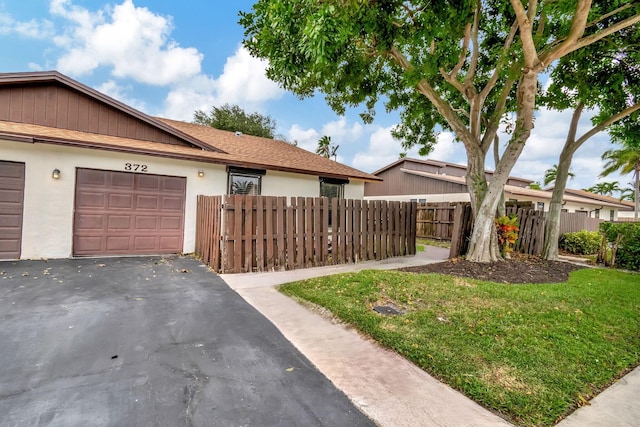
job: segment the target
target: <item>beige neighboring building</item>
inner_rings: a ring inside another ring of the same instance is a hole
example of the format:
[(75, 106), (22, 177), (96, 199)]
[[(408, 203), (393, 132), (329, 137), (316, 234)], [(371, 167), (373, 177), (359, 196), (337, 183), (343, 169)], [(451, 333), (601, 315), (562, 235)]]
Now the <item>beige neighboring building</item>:
[(281, 141), (222, 131), (208, 127), (149, 116), (56, 72), (0, 73), (0, 259), (63, 258), (75, 256), (128, 255), (137, 254), (190, 253), (195, 250), (196, 196), (242, 193), (278, 196), (318, 197), (322, 193), (347, 198), (362, 199), (365, 183), (379, 181), (377, 177), (322, 157)]
[[(366, 183), (364, 193), (365, 199), (374, 200), (378, 199), (403, 201), (410, 200), (421, 202), (450, 202), (471, 201), (465, 181), (466, 166), (428, 159), (403, 158), (395, 161), (372, 174), (384, 180), (380, 183)], [(628, 206), (626, 202), (621, 202), (615, 198), (597, 195), (580, 190), (566, 189), (564, 197), (563, 210), (569, 212), (581, 212), (591, 217), (609, 220), (616, 220), (620, 209), (626, 210)], [(533, 202), (538, 210), (548, 211), (552, 192), (545, 190), (532, 190), (527, 187), (534, 181), (516, 177), (509, 177), (505, 189), (506, 200)], [(492, 171), (486, 171), (486, 180), (491, 181)]]

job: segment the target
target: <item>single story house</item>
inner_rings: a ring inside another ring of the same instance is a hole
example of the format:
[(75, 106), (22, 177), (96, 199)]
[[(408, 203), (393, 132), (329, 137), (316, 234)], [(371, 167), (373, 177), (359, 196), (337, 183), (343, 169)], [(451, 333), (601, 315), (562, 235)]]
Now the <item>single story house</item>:
[(0, 259), (64, 258), (72, 256), (190, 253), (195, 250), (196, 196), (237, 193), (282, 196), (319, 197), (321, 193), (359, 199), (363, 197), (365, 183), (379, 181), (377, 177), (280, 141), (218, 130), (210, 127), (149, 116), (57, 72), (0, 73)]
[[(428, 159), (402, 158), (376, 171), (373, 175), (382, 178), (382, 182), (365, 182), (364, 199), (407, 200), (414, 200), (420, 202), (456, 202), (471, 201), (465, 180), (466, 166)], [(628, 209), (627, 204), (611, 197), (595, 195), (586, 191), (566, 189), (563, 200), (563, 210), (570, 212), (582, 212), (586, 215), (609, 220), (615, 220), (620, 209)], [(504, 189), (506, 200), (532, 202), (538, 210), (548, 211), (552, 192), (548, 190), (534, 190), (527, 187), (534, 181), (516, 177), (509, 177)], [(493, 171), (486, 171), (486, 179), (490, 182)]]

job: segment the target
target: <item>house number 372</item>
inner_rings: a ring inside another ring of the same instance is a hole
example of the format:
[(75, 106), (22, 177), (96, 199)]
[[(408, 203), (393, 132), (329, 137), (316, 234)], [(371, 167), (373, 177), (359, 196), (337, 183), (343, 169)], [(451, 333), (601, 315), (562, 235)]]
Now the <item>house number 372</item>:
[(128, 171), (147, 172), (148, 168), (148, 166), (144, 164), (125, 163), (125, 170)]

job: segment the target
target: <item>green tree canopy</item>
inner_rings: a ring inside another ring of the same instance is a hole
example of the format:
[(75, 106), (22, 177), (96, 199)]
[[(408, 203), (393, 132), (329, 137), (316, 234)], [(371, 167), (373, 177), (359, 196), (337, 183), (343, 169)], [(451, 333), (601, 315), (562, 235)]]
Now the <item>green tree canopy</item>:
[(250, 113), (245, 112), (242, 108), (237, 105), (224, 104), (221, 108), (213, 106), (209, 112), (198, 110), (194, 112), (194, 123), (209, 126), (218, 129), (236, 132), (241, 132), (245, 134), (274, 139), (276, 121), (269, 116), (262, 115), (256, 112)]
[[(245, 28), (244, 43), (252, 55), (269, 60), (267, 76), (301, 97), (309, 97), (319, 91), (325, 94), (328, 103), (337, 113), (344, 113), (347, 107), (363, 105), (362, 120), (371, 122), (380, 101), (387, 110), (400, 110), (401, 122), (392, 133), (408, 148), (418, 145), (424, 155), (433, 148), (439, 128), (452, 130), (465, 149), (468, 162), (466, 180), (474, 210), (475, 220), (467, 258), (474, 261), (489, 261), (499, 258), (493, 221), (503, 187), (531, 132), (538, 89), (538, 76), (564, 56), (605, 38), (640, 21), (640, 2), (599, 1), (596, 8), (590, 0), (531, 1), (524, 3), (520, 0), (398, 1), (363, 2), (359, 0), (258, 0), (249, 12), (240, 12), (240, 22)], [(485, 159), (496, 138), (502, 118), (508, 112), (514, 112), (512, 132), (490, 182), (485, 179)]]

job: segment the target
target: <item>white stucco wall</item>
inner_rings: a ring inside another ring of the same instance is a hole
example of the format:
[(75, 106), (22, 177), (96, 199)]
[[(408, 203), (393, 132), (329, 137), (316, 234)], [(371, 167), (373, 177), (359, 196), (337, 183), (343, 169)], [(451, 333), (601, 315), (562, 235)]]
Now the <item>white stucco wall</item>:
[(468, 193), (450, 193), (448, 194), (419, 194), (407, 195), (385, 196), (367, 196), (363, 199), (370, 200), (406, 201), (415, 200), (419, 202), (431, 203), (450, 202), (470, 202), (470, 197)]
[[(178, 160), (152, 156), (127, 154), (95, 149), (67, 147), (61, 145), (39, 144), (0, 140), (0, 160), (25, 163), (25, 187), (21, 259), (64, 258), (72, 256), (73, 224), (76, 168), (86, 168), (119, 171), (125, 171), (125, 163), (148, 165), (146, 174), (177, 176), (186, 178), (185, 222), (183, 252), (190, 253), (195, 250), (195, 234), (197, 195), (216, 195), (227, 194), (227, 174), (225, 165)], [(282, 172), (268, 171), (262, 181), (262, 195), (319, 197), (319, 178), (315, 176)], [(359, 181), (345, 186), (345, 198), (363, 198), (364, 184)], [(52, 179), (53, 169), (60, 169), (60, 179)], [(204, 171), (204, 177), (198, 177), (198, 170)]]
[[(261, 194), (266, 196), (309, 197), (319, 197), (320, 193), (320, 182), (318, 176), (306, 175), (275, 171), (267, 171), (267, 174), (263, 177), (262, 182)], [(364, 196), (364, 182), (360, 181), (352, 180), (344, 187), (344, 197), (348, 199), (362, 199)]]

